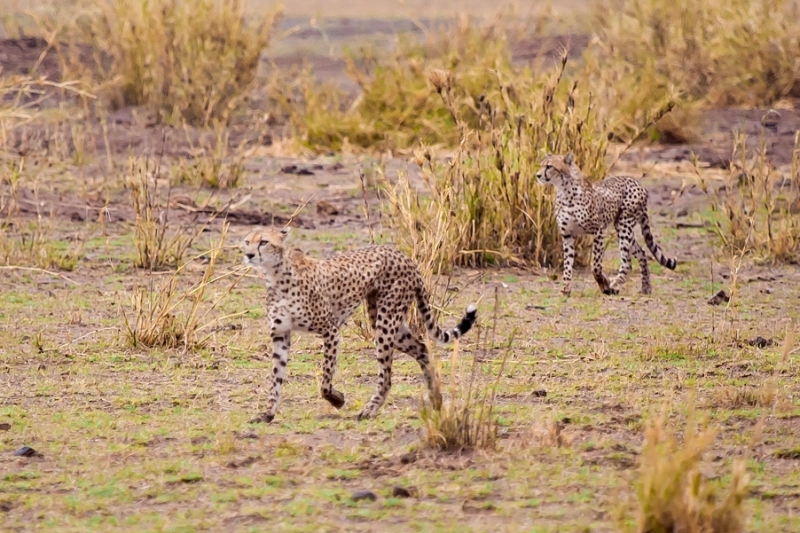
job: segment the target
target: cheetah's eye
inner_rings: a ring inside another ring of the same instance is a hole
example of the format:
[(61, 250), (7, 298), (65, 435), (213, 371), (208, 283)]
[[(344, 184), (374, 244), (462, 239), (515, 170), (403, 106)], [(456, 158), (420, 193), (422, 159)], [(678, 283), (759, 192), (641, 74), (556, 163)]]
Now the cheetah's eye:
[(261, 240), (259, 243), (259, 247), (263, 246), (269, 243), (265, 240)]
[(250, 244), (249, 240), (245, 240), (244, 242), (245, 246), (249, 246)]

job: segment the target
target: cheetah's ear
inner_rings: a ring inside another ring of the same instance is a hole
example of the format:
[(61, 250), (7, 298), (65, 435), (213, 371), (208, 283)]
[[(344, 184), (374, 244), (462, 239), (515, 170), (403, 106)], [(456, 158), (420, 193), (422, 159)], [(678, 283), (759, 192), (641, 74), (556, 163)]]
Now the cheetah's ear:
[(574, 156), (573, 152), (570, 152), (565, 156), (564, 161), (566, 164), (571, 165), (574, 163)]
[(286, 237), (291, 231), (291, 229), (288, 225), (280, 230), (280, 234), (284, 237)]

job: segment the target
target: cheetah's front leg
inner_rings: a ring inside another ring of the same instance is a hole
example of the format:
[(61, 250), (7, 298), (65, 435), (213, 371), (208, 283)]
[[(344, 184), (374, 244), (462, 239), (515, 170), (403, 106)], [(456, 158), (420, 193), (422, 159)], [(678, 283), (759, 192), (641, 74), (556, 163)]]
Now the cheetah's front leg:
[(287, 314), (277, 312), (271, 315), (271, 335), (273, 346), (272, 384), (271, 391), (266, 410), (251, 420), (251, 423), (263, 422), (270, 423), (276, 415), (280, 394), (281, 387), (286, 378), (291, 341), (291, 317)]
[(322, 397), (339, 410), (345, 403), (344, 394), (332, 387), (333, 376), (335, 372), (338, 358), (338, 351), (341, 338), (341, 334), (338, 327), (332, 326), (323, 334), (324, 346), (324, 352), (323, 373), (320, 392)]
[(602, 230), (595, 235), (592, 250), (592, 271), (594, 278), (598, 284), (603, 294), (610, 295), (618, 294), (618, 290), (611, 287), (608, 279), (603, 272), (602, 263), (604, 248), (604, 240), (605, 236)]
[(570, 235), (562, 235), (563, 247), (563, 284), (562, 293), (568, 297), (571, 293), (571, 283), (573, 275), (573, 267), (575, 254), (574, 237)]

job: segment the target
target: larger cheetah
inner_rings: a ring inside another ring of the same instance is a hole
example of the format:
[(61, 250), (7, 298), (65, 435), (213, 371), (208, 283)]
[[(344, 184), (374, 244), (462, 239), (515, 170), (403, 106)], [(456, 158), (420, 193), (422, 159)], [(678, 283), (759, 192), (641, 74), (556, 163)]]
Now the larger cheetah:
[(394, 246), (372, 246), (340, 254), (328, 260), (319, 260), (306, 256), (301, 250), (284, 247), (284, 240), (290, 229), (283, 230), (259, 229), (248, 234), (244, 241), (244, 263), (258, 268), (265, 274), (270, 298), (268, 314), (273, 345), (273, 381), (266, 411), (252, 421), (270, 422), (275, 418), (281, 387), (286, 377), (292, 331), (304, 331), (320, 335), (324, 342), (324, 358), (321, 392), (322, 397), (338, 409), (344, 405), (344, 395), (332, 386), (341, 337), (340, 328), (353, 314), (362, 302), (366, 301), (369, 319), (374, 331), (380, 368), (378, 390), (359, 414), (358, 419), (374, 417), (385, 401), (391, 387), (392, 361), (394, 349), (411, 355), (420, 366), (435, 408), (441, 407), (441, 395), (431, 369), (427, 346), (423, 339), (413, 333), (405, 322), (411, 304), (415, 299), (429, 334), (439, 342), (446, 343), (459, 338), (471, 329), (476, 319), (476, 308), (471, 304), (456, 328), (444, 331), (438, 327), (431, 310), (421, 276), (414, 262)]
[[(539, 183), (554, 186), (556, 191), (556, 219), (563, 242), (564, 283), (563, 294), (570, 295), (575, 252), (574, 240), (577, 235), (595, 235), (592, 250), (592, 273), (603, 294), (617, 294), (631, 269), (631, 254), (635, 256), (640, 265), (642, 276), (641, 293), (650, 294), (652, 289), (646, 255), (635, 239), (634, 228), (638, 223), (648, 248), (662, 266), (674, 270), (677, 264), (676, 259), (666, 257), (655, 241), (650, 229), (647, 207), (648, 193), (634, 178), (627, 176), (615, 176), (593, 185), (582, 174), (575, 162), (573, 153), (565, 155), (548, 155), (542, 160), (537, 176)], [(603, 272), (602, 265), (605, 229), (613, 222), (618, 234), (621, 262), (618, 273), (610, 282)]]

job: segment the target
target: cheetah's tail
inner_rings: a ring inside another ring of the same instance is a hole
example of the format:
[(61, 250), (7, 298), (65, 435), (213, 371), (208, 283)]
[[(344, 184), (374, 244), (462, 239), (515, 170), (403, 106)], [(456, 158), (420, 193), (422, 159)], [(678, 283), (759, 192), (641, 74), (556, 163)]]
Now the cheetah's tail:
[(659, 246), (655, 241), (650, 228), (648, 215), (644, 214), (640, 221), (642, 234), (645, 240), (647, 246), (659, 264), (671, 270), (675, 270), (677, 263), (677, 259), (666, 257)]
[(439, 327), (432, 313), (424, 288), (419, 288), (416, 293), (417, 305), (419, 310), (423, 317), (426, 328), (430, 336), (440, 343), (449, 343), (467, 333), (472, 327), (477, 317), (477, 309), (475, 305), (470, 304), (467, 308), (465, 314), (459, 323), (453, 328), (446, 331)]

